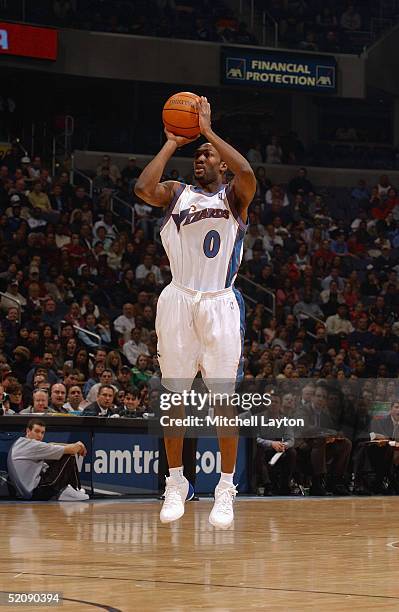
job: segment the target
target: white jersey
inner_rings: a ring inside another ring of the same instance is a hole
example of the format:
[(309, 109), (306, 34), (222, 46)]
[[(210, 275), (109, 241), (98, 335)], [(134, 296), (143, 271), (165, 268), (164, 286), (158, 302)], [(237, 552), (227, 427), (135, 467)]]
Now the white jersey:
[(169, 259), (173, 280), (183, 286), (196, 291), (218, 291), (233, 285), (242, 258), (243, 242), (246, 226), (229, 203), (226, 191), (229, 186), (223, 185), (216, 193), (207, 193), (193, 185), (180, 185), (166, 215), (160, 232), (162, 243)]

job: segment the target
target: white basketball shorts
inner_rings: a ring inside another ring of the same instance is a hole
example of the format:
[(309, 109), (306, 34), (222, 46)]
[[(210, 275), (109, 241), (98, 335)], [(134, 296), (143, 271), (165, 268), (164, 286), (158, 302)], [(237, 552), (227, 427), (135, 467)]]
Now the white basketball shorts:
[(173, 281), (162, 292), (157, 303), (156, 329), (158, 340), (158, 356), (162, 377), (162, 384), (168, 390), (179, 393), (190, 389), (197, 372), (200, 371), (206, 385), (210, 391), (214, 390), (233, 393), (235, 388), (242, 353), (243, 331), (242, 309), (232, 288), (227, 288), (219, 291), (199, 292), (183, 287)]

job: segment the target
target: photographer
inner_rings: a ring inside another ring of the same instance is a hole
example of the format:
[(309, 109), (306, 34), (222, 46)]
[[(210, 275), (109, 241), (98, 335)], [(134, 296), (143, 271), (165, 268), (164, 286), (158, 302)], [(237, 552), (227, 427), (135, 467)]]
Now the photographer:
[(19, 497), (35, 500), (49, 500), (54, 498), (60, 501), (82, 501), (90, 498), (81, 487), (75, 455), (80, 455), (84, 457), (87, 453), (85, 446), (82, 442), (64, 445), (58, 444), (50, 444), (43, 441), (45, 433), (45, 423), (39, 419), (33, 418), (28, 422), (25, 437), (18, 438), (9, 450), (7, 463), (9, 478)]

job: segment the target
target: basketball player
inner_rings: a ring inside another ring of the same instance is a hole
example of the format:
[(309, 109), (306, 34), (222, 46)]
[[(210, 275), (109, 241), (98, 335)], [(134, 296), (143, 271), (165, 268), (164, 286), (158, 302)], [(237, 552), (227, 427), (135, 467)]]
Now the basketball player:
[[(162, 242), (169, 259), (173, 281), (162, 291), (158, 302), (156, 322), (159, 358), (163, 386), (170, 391), (180, 393), (189, 388), (199, 370), (210, 392), (215, 389), (215, 381), (227, 381), (230, 395), (234, 390), (242, 352), (243, 332), (243, 302), (241, 294), (232, 288), (241, 260), (248, 207), (254, 196), (257, 181), (247, 159), (212, 131), (210, 105), (204, 96), (197, 101), (200, 131), (208, 141), (197, 149), (194, 160), (195, 185), (187, 185), (174, 181), (160, 182), (165, 166), (178, 148), (192, 141), (165, 131), (167, 140), (161, 150), (142, 172), (135, 186), (135, 193), (148, 204), (166, 208), (161, 234)], [(221, 478), (215, 490), (215, 502), (209, 518), (211, 525), (227, 529), (233, 522), (233, 503), (236, 491), (233, 481), (238, 441), (237, 431), (231, 432), (218, 428), (218, 434), (221, 457)], [(170, 476), (166, 480), (165, 498), (160, 516), (162, 522), (170, 522), (178, 519), (183, 515), (189, 484), (183, 474), (182, 453), (184, 429), (177, 433), (165, 433), (165, 444)], [(235, 177), (229, 184), (225, 184), (225, 175), (228, 167)]]

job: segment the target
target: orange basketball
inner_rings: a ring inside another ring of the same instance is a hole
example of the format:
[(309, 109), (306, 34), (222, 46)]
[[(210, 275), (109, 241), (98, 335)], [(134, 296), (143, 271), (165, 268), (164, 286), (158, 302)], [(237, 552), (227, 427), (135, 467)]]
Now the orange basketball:
[(175, 135), (182, 136), (189, 138), (194, 138), (200, 134), (199, 123), (199, 119), (196, 104), (198, 97), (196, 94), (189, 92), (180, 92), (170, 97), (166, 102), (163, 109), (162, 116), (163, 122), (167, 130)]

